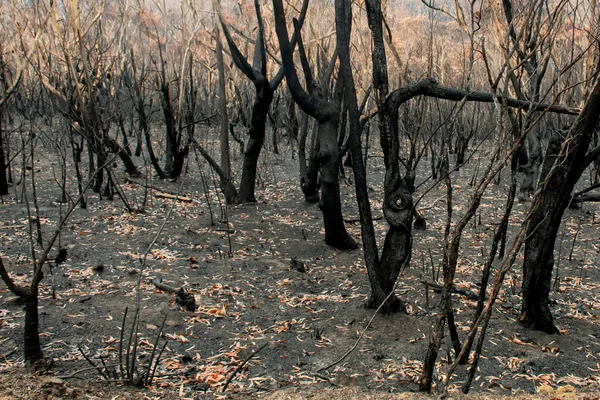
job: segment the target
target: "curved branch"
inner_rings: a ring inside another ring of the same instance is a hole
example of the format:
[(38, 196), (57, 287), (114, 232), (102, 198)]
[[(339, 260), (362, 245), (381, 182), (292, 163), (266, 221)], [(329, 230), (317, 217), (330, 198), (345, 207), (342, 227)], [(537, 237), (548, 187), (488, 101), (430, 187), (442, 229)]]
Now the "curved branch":
[[(283, 63), (275, 76), (271, 81), (270, 86), (273, 91), (277, 88), (285, 76), (285, 69)], [(308, 8), (309, 0), (303, 0), (302, 6), (298, 18), (298, 23), (301, 29), (304, 22)], [(292, 36), (290, 44), (293, 51), (297, 43), (297, 35), (294, 33)]]
[(285, 14), (283, 9), (282, 0), (273, 0), (273, 7), (274, 11), (276, 32), (280, 46), (280, 50), (286, 79), (291, 93), (298, 106), (305, 112), (320, 121), (326, 120), (336, 114), (328, 102), (310, 95), (303, 88), (298, 78), (295, 68), (293, 57), (292, 47), (290, 43), (286, 23)]
[(438, 84), (434, 78), (427, 78), (394, 91), (386, 98), (386, 107), (397, 109), (401, 105), (412, 98), (420, 95), (449, 100), (456, 101), (462, 101), (492, 103), (496, 101), (509, 107), (525, 110), (546, 111), (562, 114), (575, 115), (579, 115), (580, 111), (578, 108), (571, 108), (566, 106), (543, 103), (537, 103), (494, 94), (486, 92), (470, 91), (443, 86)]
[(19, 297), (24, 297), (31, 294), (30, 288), (23, 287), (16, 285), (14, 281), (10, 276), (3, 263), (2, 257), (0, 257), (0, 277), (5, 283), (8, 289), (14, 294)]
[[(237, 68), (253, 82), (256, 83), (261, 77), (257, 73), (252, 67), (244, 56), (238, 48), (231, 36), (224, 20), (222, 16), (219, 11), (218, 15), (221, 27), (227, 43), (231, 53), (231, 57), (233, 61)], [(259, 39), (256, 43), (255, 48), (259, 47), (260, 36), (259, 32)]]

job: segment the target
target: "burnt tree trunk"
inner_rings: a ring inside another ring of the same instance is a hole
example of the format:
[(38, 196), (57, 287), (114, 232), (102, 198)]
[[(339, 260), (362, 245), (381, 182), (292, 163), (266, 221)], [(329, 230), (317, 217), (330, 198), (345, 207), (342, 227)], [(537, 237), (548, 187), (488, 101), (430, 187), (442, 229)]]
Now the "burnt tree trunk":
[[(254, 50), (252, 67), (233, 40), (223, 19), (219, 16), (224, 35), (231, 53), (232, 59), (237, 68), (249, 79), (254, 83), (256, 90), (255, 100), (253, 106), (249, 134), (249, 138), (244, 155), (243, 167), (238, 196), (238, 202), (256, 202), (255, 193), (256, 178), (258, 161), (265, 139), (266, 122), (275, 91), (284, 78), (284, 70), (282, 66), (276, 75), (270, 80), (267, 75), (267, 62), (264, 26), (259, 3), (254, 1), (258, 25), (256, 44)], [(309, 1), (305, 0), (300, 11), (299, 24), (301, 25), (305, 17)], [(273, 142), (275, 151), (277, 155), (276, 128), (274, 123)], [(292, 38), (292, 43), (295, 43), (295, 38)]]
[(24, 355), (26, 364), (30, 367), (34, 367), (36, 363), (43, 359), (43, 354), (40, 343), (39, 336), (39, 325), (38, 302), (38, 295), (37, 290), (31, 291), (24, 297), (25, 305), (24, 338)]
[(564, 140), (556, 135), (550, 142), (542, 170), (541, 184), (542, 188), (536, 192), (532, 205), (532, 213), (527, 230), (528, 239), (525, 245), (523, 268), (522, 313), (520, 321), (524, 326), (551, 334), (558, 333), (549, 306), (549, 297), (554, 259), (554, 245), (562, 217), (570, 201), (572, 190), (586, 168), (592, 160), (586, 157), (600, 114), (600, 84), (597, 82), (584, 108)]
[[(382, 277), (379, 273), (380, 269), (380, 261), (370, 205), (368, 195), (366, 172), (366, 163), (361, 162), (363, 155), (362, 151), (361, 136), (362, 127), (356, 94), (356, 89), (352, 72), (350, 56), (350, 39), (352, 27), (352, 6), (350, 0), (336, 0), (336, 16), (337, 48), (339, 53), (340, 67), (340, 73), (344, 83), (344, 91), (348, 110), (349, 134), (349, 153), (354, 159), (352, 165), (355, 181), (355, 187), (361, 224), (361, 231), (364, 255), (372, 293), (370, 298), (371, 302), (382, 304), (394, 287), (381, 282)], [(400, 308), (400, 304), (397, 298), (391, 296), (382, 307), (382, 312), (390, 312)]]
[(35, 369), (37, 363), (43, 359), (43, 354), (40, 343), (39, 334), (38, 292), (39, 283), (43, 277), (40, 266), (47, 260), (47, 253), (39, 262), (34, 270), (32, 281), (30, 287), (18, 286), (10, 276), (3, 263), (2, 257), (0, 257), (0, 278), (11, 292), (24, 300), (25, 304), (24, 335), (24, 356), (26, 364), (29, 368)]
[(171, 175), (175, 158), (175, 155), (178, 151), (177, 134), (175, 124), (175, 114), (172, 105), (170, 95), (170, 89), (168, 83), (165, 82), (164, 71), (163, 72), (163, 81), (160, 87), (160, 91), (162, 95), (161, 100), (165, 123), (166, 143), (166, 149), (165, 162), (163, 170), (170, 178), (174, 178)]
[(258, 160), (264, 143), (266, 122), (269, 107), (273, 98), (273, 92), (267, 83), (265, 84), (256, 84), (256, 98), (252, 109), (251, 124), (249, 131), (249, 137), (244, 154), (242, 173), (239, 190), (238, 199), (241, 202), (256, 202), (255, 193), (255, 189)]
[(117, 141), (107, 136), (104, 140), (106, 146), (111, 151), (119, 156), (125, 167), (126, 171), (130, 176), (135, 177), (139, 177), (142, 175), (137, 168), (135, 164), (128, 153), (127, 154), (126, 148), (121, 148), (117, 142)]
[(398, 107), (387, 101), (389, 90), (388, 75), (383, 32), (383, 19), (380, 0), (367, 0), (366, 5), (369, 26), (373, 43), (372, 51), (373, 69), (373, 85), (378, 109), (380, 137), (380, 144), (384, 153), (384, 161), (386, 169), (384, 185), (384, 201), (383, 208), (384, 216), (390, 227), (386, 236), (380, 262), (373, 266), (375, 270), (376, 280), (370, 279), (372, 292), (367, 305), (372, 308), (377, 308), (390, 296), (382, 311), (391, 312), (405, 309), (399, 300), (392, 291), (401, 268), (410, 258), (412, 247), (412, 198), (406, 182), (400, 174), (399, 154), (398, 119)]
[(300, 185), (306, 201), (308, 203), (317, 203), (319, 200), (318, 173), (318, 157), (319, 145), (318, 136), (315, 128), (313, 133), (309, 157), (309, 163), (307, 163), (306, 150), (306, 142), (308, 134), (309, 116), (304, 114), (300, 130), (298, 142), (298, 156), (300, 171)]
[(358, 249), (357, 243), (346, 231), (342, 217), (338, 175), (339, 155), (337, 145), (338, 122), (340, 113), (340, 104), (334, 100), (327, 100), (323, 90), (313, 79), (300, 34), (300, 29), (298, 21), (294, 20), (295, 31), (298, 42), (299, 52), (308, 91), (307, 93), (300, 83), (295, 69), (292, 48), (289, 40), (282, 0), (273, 0), (276, 29), (282, 60), (289, 89), (295, 101), (302, 110), (317, 120), (318, 124), (319, 144), (319, 159), (321, 179), (321, 194), (320, 207), (323, 213), (326, 235), (325, 239), (326, 243), (339, 249)]
[(341, 210), (341, 204), (339, 178), (338, 170), (339, 162), (339, 158), (337, 138), (337, 119), (329, 120), (319, 122), (320, 144), (318, 155), (320, 167), (321, 185), (321, 197), (319, 201), (319, 206), (323, 214), (325, 230), (325, 242), (329, 245), (341, 249), (356, 249), (357, 245), (353, 238), (346, 231)]
[(185, 161), (189, 153), (189, 144), (186, 144), (181, 150), (177, 150), (174, 154), (174, 157), (171, 171), (169, 175), (170, 179), (177, 179), (182, 174)]
[[(133, 78), (135, 89), (137, 103), (136, 104), (136, 110), (138, 114), (140, 132), (139, 135), (143, 135), (145, 140), (148, 153), (151, 163), (160, 179), (165, 179), (166, 175), (163, 171), (153, 150), (152, 141), (148, 124), (148, 117), (145, 110), (144, 99), (142, 95), (142, 86), (137, 76), (137, 70), (133, 54), (133, 50), (131, 50), (131, 61), (133, 72)], [(138, 142), (138, 148), (141, 149), (141, 138)], [(136, 156), (137, 154), (137, 148), (136, 150)]]

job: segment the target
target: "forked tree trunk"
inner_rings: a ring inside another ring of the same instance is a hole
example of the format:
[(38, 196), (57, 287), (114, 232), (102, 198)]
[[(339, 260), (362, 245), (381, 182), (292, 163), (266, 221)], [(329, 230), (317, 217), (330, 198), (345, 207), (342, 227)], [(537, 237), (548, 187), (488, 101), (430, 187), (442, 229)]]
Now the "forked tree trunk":
[(137, 104), (136, 105), (136, 110), (138, 114), (139, 124), (139, 130), (138, 149), (136, 149), (136, 156), (139, 148), (141, 152), (141, 135), (143, 135), (145, 140), (148, 153), (151, 163), (160, 179), (165, 179), (166, 176), (159, 164), (158, 160), (153, 150), (151, 135), (150, 135), (148, 123), (148, 117), (145, 110), (144, 100), (142, 96), (142, 86), (137, 77), (137, 70), (133, 50), (131, 50), (131, 61), (133, 72), (133, 78)]
[(293, 54), (288, 35), (282, 0), (273, 0), (273, 5), (275, 17), (276, 32), (280, 45), (282, 60), (289, 89), (295, 101), (302, 110), (317, 120), (320, 145), (319, 152), (322, 197), (320, 204), (324, 220), (326, 235), (325, 240), (327, 244), (340, 249), (355, 249), (359, 247), (356, 242), (347, 232), (342, 219), (338, 174), (339, 157), (337, 143), (338, 122), (340, 111), (339, 103), (334, 100), (326, 100), (323, 92), (313, 79), (312, 72), (308, 63), (301, 36), (298, 21), (294, 20), (295, 31), (298, 39), (299, 54), (304, 72), (308, 93), (300, 83), (294, 65)]
[(405, 309), (400, 301), (392, 291), (400, 271), (410, 258), (412, 247), (412, 198), (407, 184), (400, 174), (399, 157), (398, 114), (398, 108), (387, 101), (389, 89), (387, 65), (383, 33), (383, 20), (380, 0), (367, 0), (366, 4), (367, 14), (373, 42), (372, 52), (373, 70), (373, 86), (377, 102), (380, 138), (380, 144), (384, 153), (384, 161), (386, 169), (384, 185), (384, 201), (383, 208), (384, 216), (390, 227), (386, 236), (380, 263), (373, 265), (376, 280), (370, 278), (372, 292), (368, 303), (368, 307), (377, 308), (389, 297), (383, 311), (393, 312)]

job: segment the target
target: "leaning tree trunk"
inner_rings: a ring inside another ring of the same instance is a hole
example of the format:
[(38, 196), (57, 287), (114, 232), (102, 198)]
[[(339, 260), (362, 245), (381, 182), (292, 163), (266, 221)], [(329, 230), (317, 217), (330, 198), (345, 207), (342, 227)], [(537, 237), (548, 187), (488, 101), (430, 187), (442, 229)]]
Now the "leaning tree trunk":
[(554, 136), (549, 145), (540, 181), (541, 188), (537, 191), (532, 204), (531, 218), (528, 224), (523, 267), (522, 313), (520, 322), (528, 328), (539, 330), (552, 334), (558, 332), (549, 309), (549, 296), (552, 276), (554, 244), (563, 214), (569, 203), (574, 186), (591, 160), (586, 155), (600, 115), (600, 80), (594, 88), (579, 116), (564, 140)]
[(256, 202), (255, 193), (255, 188), (258, 159), (264, 143), (266, 122), (269, 107), (273, 98), (273, 93), (268, 84), (257, 85), (256, 98), (253, 107), (251, 119), (251, 124), (249, 132), (249, 138), (244, 155), (242, 173), (238, 198), (239, 202)]
[(120, 147), (116, 140), (107, 136), (103, 139), (106, 146), (111, 151), (119, 156), (125, 167), (127, 173), (132, 177), (138, 177), (142, 176), (141, 171), (140, 173), (130, 156), (127, 152), (125, 147), (123, 148)]

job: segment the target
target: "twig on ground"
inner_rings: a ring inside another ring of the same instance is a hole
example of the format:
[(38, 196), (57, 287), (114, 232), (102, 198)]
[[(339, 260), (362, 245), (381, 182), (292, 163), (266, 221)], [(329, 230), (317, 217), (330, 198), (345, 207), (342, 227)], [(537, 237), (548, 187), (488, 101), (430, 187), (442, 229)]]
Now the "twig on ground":
[(226, 381), (223, 387), (222, 392), (224, 393), (232, 380), (235, 376), (244, 366), (251, 359), (269, 344), (269, 342), (266, 342), (257, 349), (253, 351), (250, 355), (246, 357), (238, 367), (234, 370)]
[[(56, 376), (56, 378), (63, 379), (70, 379), (74, 378), (85, 379), (75, 376), (83, 372), (89, 371), (92, 370), (97, 370), (97, 367), (93, 366), (95, 367), (89, 367), (80, 369), (68, 375), (62, 375)], [(104, 368), (111, 368), (118, 367), (118, 365), (117, 364), (111, 365), (109, 364), (104, 366)]]
[(315, 372), (319, 373), (332, 367), (336, 366), (348, 357), (356, 348), (366, 333), (373, 321), (375, 317), (381, 309), (386, 303), (395, 291), (399, 281), (399, 279), (394, 286), (394, 287), (383, 301), (376, 310), (366, 326), (357, 339), (353, 346), (339, 359), (333, 363), (319, 369)]

